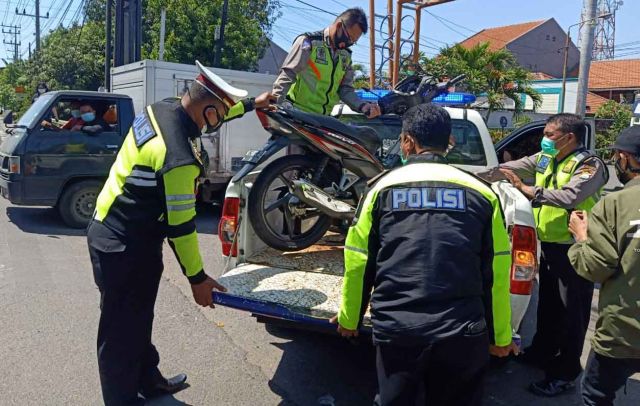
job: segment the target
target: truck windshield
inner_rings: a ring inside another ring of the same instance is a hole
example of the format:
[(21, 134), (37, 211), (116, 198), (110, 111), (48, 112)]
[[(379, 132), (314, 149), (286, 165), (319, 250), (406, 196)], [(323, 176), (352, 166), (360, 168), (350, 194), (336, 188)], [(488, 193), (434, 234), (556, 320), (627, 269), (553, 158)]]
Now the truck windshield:
[(19, 126), (23, 126), (27, 128), (31, 128), (34, 121), (38, 119), (42, 114), (44, 109), (50, 102), (53, 95), (49, 94), (43, 94), (35, 101), (23, 115), (19, 120), (17, 124)]

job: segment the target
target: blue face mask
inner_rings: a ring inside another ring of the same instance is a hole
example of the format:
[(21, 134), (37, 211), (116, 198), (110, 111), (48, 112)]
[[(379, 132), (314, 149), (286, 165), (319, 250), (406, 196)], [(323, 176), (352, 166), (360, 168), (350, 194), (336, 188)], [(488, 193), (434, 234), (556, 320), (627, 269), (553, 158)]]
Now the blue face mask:
[(95, 120), (95, 113), (91, 112), (86, 112), (88, 113), (83, 113), (81, 116), (82, 120), (86, 123), (87, 122), (93, 122), (91, 121)]
[(80, 110), (74, 109), (75, 110), (71, 110), (71, 116), (74, 118), (79, 118), (81, 115)]

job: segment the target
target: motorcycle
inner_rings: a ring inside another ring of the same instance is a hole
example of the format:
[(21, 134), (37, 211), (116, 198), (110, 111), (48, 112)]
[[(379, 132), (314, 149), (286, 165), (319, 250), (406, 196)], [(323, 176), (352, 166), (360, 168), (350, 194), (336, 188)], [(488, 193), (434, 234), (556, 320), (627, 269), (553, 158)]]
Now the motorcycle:
[[(359, 199), (364, 193), (368, 180), (400, 164), (399, 155), (383, 151), (379, 137), (373, 128), (348, 125), (334, 118), (274, 105), (271, 109), (258, 110), (257, 114), (262, 126), (273, 135), (262, 149), (251, 153), (243, 159), (244, 167), (233, 177), (233, 182), (239, 181), (256, 167), (285, 147), (296, 146), (303, 154), (285, 155), (269, 163), (260, 173), (251, 187), (249, 198), (252, 203), (248, 208), (248, 214), (255, 233), (270, 247), (283, 251), (297, 251), (308, 247), (319, 241), (336, 221), (348, 224), (354, 217)], [(464, 79), (464, 74), (441, 84), (434, 77), (421, 73), (403, 79), (389, 94), (378, 99), (382, 114), (396, 114), (401, 116), (410, 108), (416, 105), (429, 102), (439, 95), (447, 93), (447, 89)]]

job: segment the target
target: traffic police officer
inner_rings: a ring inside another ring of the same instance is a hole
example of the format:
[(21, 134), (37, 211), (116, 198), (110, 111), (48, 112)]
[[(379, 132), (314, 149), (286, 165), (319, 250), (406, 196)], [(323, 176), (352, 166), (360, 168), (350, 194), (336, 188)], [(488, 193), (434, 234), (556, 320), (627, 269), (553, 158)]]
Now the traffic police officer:
[(569, 249), (569, 257), (577, 273), (587, 279), (601, 284), (599, 296), (599, 315), (590, 353), (582, 383), (582, 398), (585, 405), (592, 406), (613, 405), (616, 391), (624, 386), (630, 376), (640, 371), (640, 263), (640, 125), (623, 130), (613, 146), (616, 172), (620, 181), (625, 185), (622, 191), (606, 195), (595, 205), (590, 214), (575, 211), (571, 216), (570, 229), (577, 242)]
[(206, 132), (214, 131), (227, 119), (238, 117), (257, 106), (265, 107), (270, 99), (268, 94), (238, 102), (247, 95), (246, 91), (232, 87), (196, 61), (201, 73), (181, 100), (159, 102), (149, 106), (135, 118), (131, 129), (125, 139), (103, 189), (98, 197), (96, 211), (88, 229), (88, 244), (96, 283), (101, 293), (101, 314), (97, 340), (99, 369), (105, 405), (142, 404), (139, 393), (146, 397), (177, 391), (184, 387), (187, 375), (181, 374), (166, 380), (158, 370), (159, 356), (151, 341), (154, 307), (163, 266), (162, 257), (163, 240), (167, 237), (183, 272), (191, 284), (195, 301), (202, 306), (212, 306), (212, 289), (224, 291), (224, 287), (205, 274), (199, 250), (194, 219), (197, 182), (204, 168), (193, 142), (204, 126)]
[(273, 95), (277, 97), (278, 103), (289, 102), (299, 109), (308, 112), (327, 115), (331, 114), (333, 107), (342, 99), (352, 110), (364, 113), (371, 118), (381, 114), (378, 104), (364, 102), (357, 96), (353, 87), (354, 72), (352, 66), (350, 47), (355, 44), (363, 33), (367, 34), (368, 26), (366, 16), (362, 8), (351, 8), (339, 15), (333, 24), (322, 31), (300, 35), (294, 42), (293, 46), (282, 66), (281, 71), (273, 87)]
[(444, 156), (451, 132), (451, 120), (445, 109), (425, 103), (412, 108), (405, 114), (400, 142), (403, 155), (408, 157), (407, 165), (387, 173), (377, 179), (361, 202), (356, 218), (348, 233), (345, 245), (345, 270), (338, 330), (343, 336), (354, 336), (370, 301), (373, 341), (377, 348), (377, 370), (379, 389), (376, 405), (422, 405), (427, 404), (480, 405), (484, 374), (489, 359), (490, 343), (492, 353), (503, 357), (516, 350), (512, 342), (509, 288), (511, 259), (509, 238), (498, 198), (488, 185), (471, 175), (447, 164)]
[[(555, 396), (571, 388), (581, 369), (580, 358), (586, 332), (590, 318), (590, 307), (593, 291), (593, 283), (577, 275), (568, 260), (567, 252), (574, 240), (568, 230), (569, 213), (574, 209), (589, 211), (599, 199), (600, 191), (608, 177), (604, 163), (583, 147), (586, 125), (578, 115), (562, 113), (552, 116), (547, 120), (541, 145), (542, 151), (534, 155), (506, 163), (486, 173), (480, 175), (489, 180), (507, 179), (526, 196), (530, 199), (533, 207), (538, 236), (542, 243), (542, 254), (539, 277), (539, 299), (537, 313), (537, 330), (532, 344), (519, 359), (545, 369), (545, 379), (531, 384), (529, 388), (534, 393), (543, 396)], [(535, 178), (535, 186), (527, 186), (520, 178)]]

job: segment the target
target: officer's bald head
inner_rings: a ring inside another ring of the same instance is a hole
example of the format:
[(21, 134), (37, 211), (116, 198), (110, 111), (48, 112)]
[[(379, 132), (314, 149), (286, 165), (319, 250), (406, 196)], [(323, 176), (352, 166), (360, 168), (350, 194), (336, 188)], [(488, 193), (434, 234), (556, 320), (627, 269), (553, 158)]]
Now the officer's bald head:
[(448, 113), (444, 108), (431, 104), (423, 104), (410, 108), (405, 114), (403, 118), (402, 133), (413, 137), (421, 149), (427, 148), (437, 151), (445, 151), (448, 145), (451, 132), (451, 119)]

